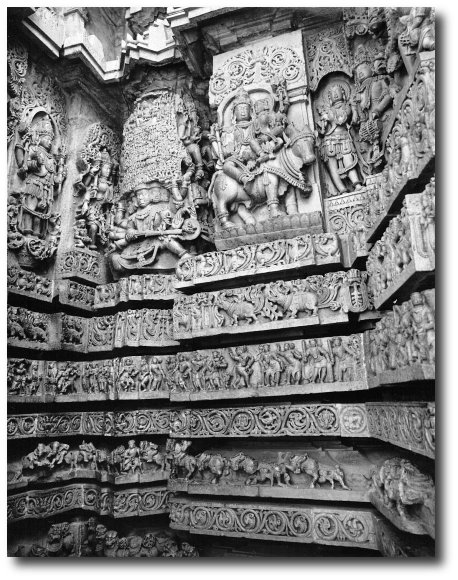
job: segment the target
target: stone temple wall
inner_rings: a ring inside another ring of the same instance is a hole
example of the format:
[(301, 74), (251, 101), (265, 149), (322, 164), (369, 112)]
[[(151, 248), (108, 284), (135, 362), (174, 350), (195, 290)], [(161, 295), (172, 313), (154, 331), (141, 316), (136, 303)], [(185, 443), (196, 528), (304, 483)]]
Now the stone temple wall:
[(21, 557), (374, 556), (399, 557), (434, 556), (435, 527), (435, 14), (431, 8), (222, 8), (10, 8), (8, 14), (8, 276), (8, 554)]

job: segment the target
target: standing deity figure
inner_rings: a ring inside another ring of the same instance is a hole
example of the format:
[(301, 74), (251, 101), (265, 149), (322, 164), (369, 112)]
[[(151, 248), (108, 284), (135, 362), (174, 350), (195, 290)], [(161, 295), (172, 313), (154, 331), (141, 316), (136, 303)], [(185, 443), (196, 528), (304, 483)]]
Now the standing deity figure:
[(22, 143), (17, 143), (15, 147), (15, 156), (17, 163), (19, 177), (24, 180), (24, 186), (20, 194), (20, 206), (17, 224), (17, 230), (25, 236), (34, 236), (44, 240), (57, 218), (52, 212), (54, 199), (60, 192), (67, 173), (65, 165), (66, 156), (61, 147), (55, 151), (53, 144), (55, 136), (53, 126), (49, 115), (43, 115), (29, 130), (18, 131), (22, 138)]
[(384, 52), (377, 53), (373, 58), (361, 44), (356, 51), (354, 72), (356, 85), (354, 100), (356, 111), (354, 122), (359, 124), (359, 135), (361, 142), (365, 144), (366, 150), (364, 157), (368, 171), (376, 167), (381, 163), (384, 146), (381, 142), (382, 132), (389, 120), (392, 110), (392, 106), (394, 98), (399, 89), (390, 76), (386, 72), (386, 57)]
[(117, 182), (118, 172), (118, 165), (112, 161), (110, 154), (104, 146), (95, 157), (87, 173), (78, 180), (75, 185), (78, 191), (84, 193), (83, 202), (80, 208), (78, 219), (84, 219), (87, 233), (87, 237), (83, 239), (89, 241), (89, 249), (96, 250), (98, 240), (103, 246), (108, 242), (107, 232), (107, 224), (109, 213), (113, 203), (113, 190)]
[(433, 8), (421, 7), (413, 7), (408, 15), (403, 16), (399, 19), (405, 30), (399, 36), (398, 40), (401, 48), (406, 56), (413, 56), (418, 51), (431, 50), (435, 50), (435, 28), (434, 24), (435, 16), (435, 12)]
[(184, 161), (187, 168), (182, 179), (182, 189), (188, 189), (192, 178), (195, 174), (195, 180), (202, 180), (204, 176), (203, 165), (203, 161), (199, 143), (202, 137), (201, 129), (198, 118), (196, 107), (193, 101), (185, 95), (184, 98), (177, 97), (176, 111), (177, 111), (177, 125), (178, 135), (186, 150), (187, 156)]
[(427, 303), (424, 295), (418, 292), (411, 294), (412, 310), (412, 326), (416, 337), (418, 357), (418, 362), (427, 362), (433, 364), (435, 361), (435, 316), (433, 311)]
[(340, 84), (332, 84), (328, 91), (328, 98), (329, 106), (321, 110), (317, 129), (322, 136), (322, 141), (320, 149), (321, 156), (328, 168), (331, 179), (339, 194), (349, 193), (347, 187), (342, 180), (348, 178), (355, 189), (361, 189), (361, 179), (358, 173), (358, 159), (355, 146), (349, 131), (349, 127), (355, 117), (356, 113), (354, 106), (350, 105), (344, 89)]

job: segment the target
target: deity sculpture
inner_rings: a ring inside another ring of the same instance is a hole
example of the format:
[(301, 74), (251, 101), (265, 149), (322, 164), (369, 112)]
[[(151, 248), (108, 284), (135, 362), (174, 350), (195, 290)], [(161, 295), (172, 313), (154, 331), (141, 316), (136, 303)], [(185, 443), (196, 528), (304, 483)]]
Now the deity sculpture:
[(367, 49), (363, 45), (359, 45), (355, 57), (354, 63), (355, 67), (354, 71), (356, 84), (354, 100), (355, 108), (354, 122), (359, 124), (359, 135), (361, 142), (365, 149), (363, 155), (366, 170), (370, 173), (381, 164), (384, 145), (381, 141), (383, 130), (391, 117), (393, 101), (399, 89), (390, 76), (386, 72), (386, 57), (383, 51), (372, 57)]
[(318, 125), (319, 133), (323, 135), (320, 150), (321, 156), (328, 168), (331, 179), (339, 194), (348, 193), (348, 189), (342, 180), (347, 178), (355, 189), (361, 189), (361, 179), (358, 173), (358, 159), (356, 149), (349, 131), (349, 125), (353, 122), (356, 112), (355, 107), (350, 105), (344, 87), (338, 84), (332, 84), (328, 91), (329, 106), (321, 110)]
[[(234, 95), (232, 105), (232, 124), (224, 127), (213, 126), (212, 140), (219, 160), (216, 173), (209, 190), (221, 227), (228, 228), (235, 224), (228, 217), (236, 212), (243, 223), (252, 224), (256, 222), (251, 211), (266, 202), (271, 218), (286, 215), (280, 207), (280, 197), (284, 195), (287, 214), (298, 213), (296, 196), (298, 190), (307, 196), (312, 190), (310, 183), (305, 179), (302, 169), (315, 161), (314, 146), (314, 136), (308, 126), (298, 127), (287, 121), (285, 112), (288, 105), (286, 88), (280, 84), (277, 88), (277, 98), (271, 92), (265, 97), (255, 100), (242, 88)], [(277, 101), (279, 110), (273, 110)]]
[(412, 7), (408, 15), (402, 16), (399, 19), (404, 28), (403, 32), (398, 36), (399, 47), (406, 57), (410, 57), (415, 56), (416, 52), (435, 50), (435, 28), (434, 24), (435, 18), (435, 13), (434, 8), (420, 7)]
[(84, 194), (83, 201), (77, 216), (78, 220), (84, 219), (87, 235), (85, 238), (78, 237), (84, 241), (89, 241), (89, 249), (97, 250), (97, 240), (104, 246), (108, 240), (107, 234), (109, 214), (113, 203), (113, 190), (117, 181), (118, 165), (112, 159), (107, 149), (103, 146), (97, 153), (93, 160), (91, 165), (87, 172), (79, 177), (78, 181), (75, 183), (75, 187), (79, 192)]
[(111, 230), (108, 237), (112, 240), (110, 260), (113, 270), (120, 272), (153, 266), (159, 250), (166, 249), (181, 258), (191, 255), (182, 245), (181, 241), (194, 239), (200, 234), (200, 226), (192, 206), (182, 207), (173, 215), (169, 208), (158, 210), (155, 201), (155, 192), (153, 188), (143, 185), (136, 188), (136, 197), (138, 209), (131, 214), (120, 219)]
[(55, 253), (60, 232), (60, 215), (53, 213), (54, 198), (60, 194), (67, 173), (65, 165), (66, 159), (65, 148), (56, 146), (55, 141), (56, 136), (51, 119), (47, 114), (41, 116), (30, 125), (21, 124), (18, 131), (22, 141), (15, 144), (15, 156), (18, 167), (18, 176), (25, 182), (20, 192), (12, 192), (8, 212), (10, 219), (8, 241), (9, 249), (18, 250), (25, 244), (28, 251), (36, 260), (43, 260), (49, 258)]

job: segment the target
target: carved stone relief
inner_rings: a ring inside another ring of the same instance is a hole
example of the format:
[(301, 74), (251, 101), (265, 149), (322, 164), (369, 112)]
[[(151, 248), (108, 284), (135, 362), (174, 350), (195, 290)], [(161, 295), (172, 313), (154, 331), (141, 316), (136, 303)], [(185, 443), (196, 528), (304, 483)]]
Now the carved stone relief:
[(174, 334), (175, 340), (207, 335), (228, 334), (296, 326), (304, 326), (348, 319), (348, 312), (362, 313), (373, 308), (366, 287), (366, 273), (357, 270), (346, 272), (329, 273), (323, 276), (317, 275), (300, 280), (275, 282), (228, 290), (195, 294), (191, 296), (179, 296), (175, 302), (173, 310)]
[(176, 286), (176, 278), (174, 275), (156, 274), (144, 274), (142, 275), (135, 275), (123, 278), (117, 282), (97, 286), (95, 290), (94, 308), (99, 309), (113, 307), (124, 302), (150, 300), (161, 300), (170, 301), (174, 299), (177, 293)]

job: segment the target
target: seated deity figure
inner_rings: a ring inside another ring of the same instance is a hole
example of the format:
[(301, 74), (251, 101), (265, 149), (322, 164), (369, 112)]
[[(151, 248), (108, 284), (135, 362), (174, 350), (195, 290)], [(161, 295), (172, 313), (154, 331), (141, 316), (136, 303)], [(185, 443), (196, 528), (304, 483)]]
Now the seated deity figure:
[(15, 147), (15, 154), (19, 177), (25, 180), (23, 189), (20, 193), (20, 214), (18, 220), (18, 230), (24, 235), (36, 236), (42, 239), (46, 237), (51, 219), (54, 199), (60, 192), (66, 176), (65, 160), (66, 156), (61, 150), (55, 151), (53, 145), (55, 135), (51, 120), (46, 114), (38, 120), (29, 131), (24, 132), (22, 143), (17, 143)]
[(322, 109), (318, 126), (318, 130), (322, 137), (320, 152), (323, 160), (327, 165), (331, 179), (339, 194), (348, 193), (348, 189), (343, 180), (347, 178), (355, 189), (360, 189), (362, 185), (358, 170), (358, 159), (355, 146), (348, 129), (353, 117), (353, 111), (342, 86), (338, 84), (332, 84), (328, 92), (329, 106)]
[(200, 234), (200, 227), (192, 207), (183, 207), (173, 215), (171, 211), (163, 206), (159, 211), (155, 201), (155, 193), (152, 188), (142, 185), (136, 189), (137, 210), (122, 219), (111, 228), (109, 235), (111, 241), (110, 256), (112, 268), (119, 272), (150, 267), (154, 264), (159, 250), (166, 249), (180, 258), (192, 255), (183, 246), (179, 240), (187, 240), (194, 239)]

